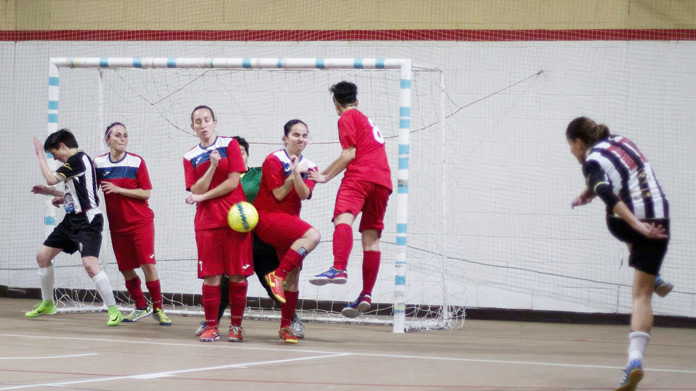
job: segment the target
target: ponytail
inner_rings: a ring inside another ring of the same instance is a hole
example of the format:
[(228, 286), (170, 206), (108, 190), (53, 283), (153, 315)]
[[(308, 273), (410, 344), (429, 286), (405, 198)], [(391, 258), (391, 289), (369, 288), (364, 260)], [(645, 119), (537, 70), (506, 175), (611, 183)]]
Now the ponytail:
[(593, 120), (586, 117), (579, 117), (571, 121), (566, 130), (566, 137), (572, 141), (579, 139), (583, 140), (588, 146), (594, 145), (597, 141), (611, 136), (609, 129), (606, 125), (600, 124), (596, 124)]

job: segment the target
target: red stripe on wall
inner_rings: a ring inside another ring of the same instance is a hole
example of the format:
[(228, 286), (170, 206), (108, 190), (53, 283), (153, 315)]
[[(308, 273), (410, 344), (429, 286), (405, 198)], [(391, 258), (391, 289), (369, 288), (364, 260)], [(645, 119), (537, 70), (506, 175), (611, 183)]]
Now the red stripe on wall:
[(654, 41), (696, 41), (696, 29), (606, 29), (604, 30), (243, 30), (221, 31), (129, 30), (81, 30), (31, 31), (27, 30), (15, 31), (0, 31), (0, 41)]

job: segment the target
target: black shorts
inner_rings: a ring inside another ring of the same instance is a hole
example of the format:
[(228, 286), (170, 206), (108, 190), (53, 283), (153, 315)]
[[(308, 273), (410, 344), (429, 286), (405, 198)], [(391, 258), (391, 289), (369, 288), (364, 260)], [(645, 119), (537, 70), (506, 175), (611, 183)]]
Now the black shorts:
[(80, 251), (82, 257), (93, 256), (99, 258), (102, 239), (102, 233), (104, 221), (102, 214), (96, 214), (90, 223), (86, 213), (76, 214), (72, 213), (68, 213), (63, 220), (46, 239), (43, 244), (48, 247), (60, 249), (69, 254)]
[[(663, 260), (667, 252), (668, 248), (669, 239), (648, 239), (633, 229), (629, 224), (619, 217), (607, 216), (607, 225), (611, 234), (621, 241), (632, 245), (629, 260), (629, 266), (652, 275), (657, 275), (660, 271)], [(651, 219), (648, 222), (663, 226), (668, 236), (670, 233), (670, 228), (669, 219)]]
[(253, 254), (254, 270), (259, 277), (260, 280), (265, 284), (263, 277), (264, 276), (277, 268), (279, 264), (279, 261), (277, 253), (274, 247), (262, 241), (254, 231), (253, 236)]

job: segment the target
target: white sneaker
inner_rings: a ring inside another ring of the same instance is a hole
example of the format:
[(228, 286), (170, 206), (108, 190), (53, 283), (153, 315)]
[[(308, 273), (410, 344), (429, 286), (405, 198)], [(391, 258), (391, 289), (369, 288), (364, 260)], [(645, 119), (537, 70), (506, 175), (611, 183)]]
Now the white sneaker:
[(200, 325), (196, 331), (195, 334), (196, 336), (200, 336), (205, 330), (207, 325), (206, 321), (202, 321)]
[(295, 317), (291, 322), (290, 328), (298, 339), (304, 339), (305, 335), (305, 327), (299, 317)]

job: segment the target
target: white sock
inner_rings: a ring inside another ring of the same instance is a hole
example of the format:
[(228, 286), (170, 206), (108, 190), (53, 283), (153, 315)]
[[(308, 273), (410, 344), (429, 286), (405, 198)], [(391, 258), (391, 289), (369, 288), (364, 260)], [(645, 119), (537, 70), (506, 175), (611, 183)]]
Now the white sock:
[(111, 284), (109, 279), (106, 273), (102, 269), (102, 271), (93, 277), (92, 278), (93, 281), (97, 290), (101, 296), (104, 303), (107, 307), (109, 307), (116, 304)]
[(53, 301), (54, 281), (54, 268), (51, 264), (51, 266), (43, 268), (39, 267), (39, 273), (40, 279), (42, 300), (49, 301)]
[(628, 352), (629, 356), (628, 359), (629, 363), (634, 360), (638, 360), (642, 362), (644, 357), (646, 347), (651, 338), (650, 334), (645, 332), (639, 331), (632, 331), (629, 335), (629, 340), (630, 342)]

